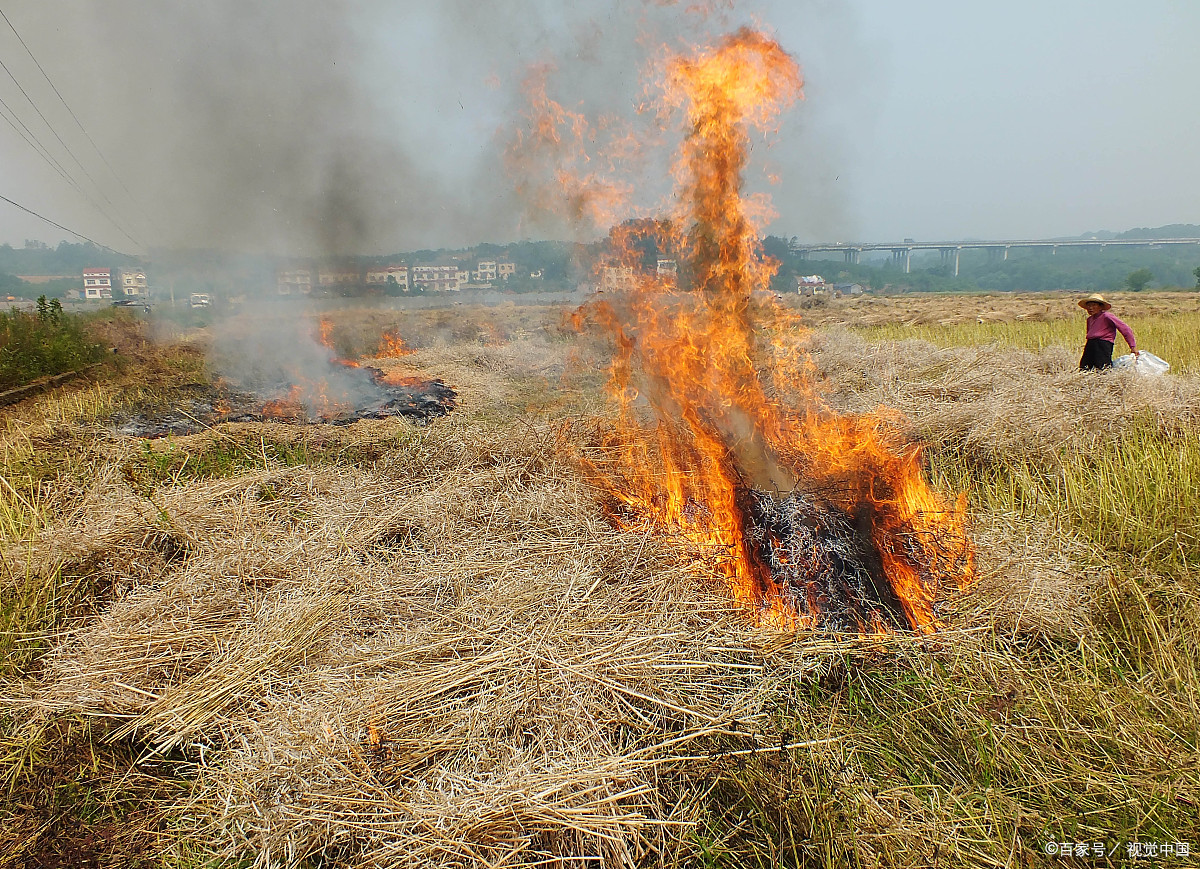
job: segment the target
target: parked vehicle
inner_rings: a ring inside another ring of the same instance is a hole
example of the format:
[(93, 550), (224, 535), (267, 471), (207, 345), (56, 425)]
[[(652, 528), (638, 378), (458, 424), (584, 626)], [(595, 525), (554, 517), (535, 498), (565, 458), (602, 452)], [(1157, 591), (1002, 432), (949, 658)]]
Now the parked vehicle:
[(206, 293), (192, 293), (190, 296), (190, 306), (193, 308), (205, 308), (210, 307), (211, 303), (210, 295)]
[(151, 309), (149, 304), (144, 301), (140, 301), (133, 299), (121, 299), (111, 303), (112, 307), (121, 308), (142, 308), (144, 313), (150, 313)]

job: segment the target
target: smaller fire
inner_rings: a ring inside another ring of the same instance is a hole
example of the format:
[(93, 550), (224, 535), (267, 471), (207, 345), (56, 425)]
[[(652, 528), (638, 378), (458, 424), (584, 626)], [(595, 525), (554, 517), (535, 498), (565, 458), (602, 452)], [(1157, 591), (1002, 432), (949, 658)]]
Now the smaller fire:
[(330, 362), (345, 367), (356, 368), (360, 367), (360, 363), (354, 360), (338, 356), (332, 339), (333, 323), (328, 317), (322, 316), (318, 323), (318, 340), (321, 345), (333, 352)]
[(284, 397), (267, 401), (263, 403), (260, 413), (263, 419), (267, 419), (297, 421), (305, 419), (307, 415), (303, 401), (303, 392), (298, 385), (293, 385)]
[(406, 345), (403, 339), (395, 329), (383, 333), (375, 354), (376, 358), (397, 358), (412, 355), (414, 351)]

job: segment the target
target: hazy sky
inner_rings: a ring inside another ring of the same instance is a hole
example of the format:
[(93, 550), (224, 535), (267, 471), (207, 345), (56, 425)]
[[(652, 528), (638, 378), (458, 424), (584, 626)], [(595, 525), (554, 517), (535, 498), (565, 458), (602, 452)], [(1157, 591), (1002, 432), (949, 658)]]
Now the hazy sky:
[[(806, 99), (789, 113), (769, 153), (757, 147), (754, 157), (782, 179), (771, 190), (779, 216), (769, 231), (810, 240), (1025, 238), (1200, 221), (1200, 122), (1192, 90), (1200, 80), (1200, 4), (1192, 0), (1011, 0), (1003, 4), (970, 4), (945, 0), (757, 0), (697, 16), (676, 5), (627, 0), (420, 3), (415, 0), (212, 0), (208, 2), (109, 0), (102, 3), (0, 5), (114, 168), (119, 184), (1, 20), (0, 56), (70, 148), (70, 157), (0, 69), (0, 114), (15, 113), (87, 194), (72, 189), (6, 121), (0, 120), (0, 194), (119, 250), (139, 252), (158, 245), (328, 252), (378, 252), (567, 234), (567, 228), (530, 220), (500, 156), (523, 102), (518, 86), (532, 63), (552, 62), (555, 97), (582, 110), (628, 111), (640, 93), (639, 74), (660, 42), (675, 48), (746, 22), (769, 29), (803, 67)], [(0, 241), (73, 238), (0, 202)]]

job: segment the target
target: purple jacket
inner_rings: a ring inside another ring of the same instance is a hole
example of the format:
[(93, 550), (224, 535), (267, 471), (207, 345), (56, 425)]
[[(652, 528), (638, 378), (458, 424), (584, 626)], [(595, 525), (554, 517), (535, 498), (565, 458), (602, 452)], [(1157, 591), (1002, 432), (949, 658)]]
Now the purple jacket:
[(1136, 348), (1134, 334), (1128, 325), (1106, 310), (1087, 318), (1086, 339), (1096, 338), (1115, 343), (1116, 334), (1119, 330), (1132, 351)]

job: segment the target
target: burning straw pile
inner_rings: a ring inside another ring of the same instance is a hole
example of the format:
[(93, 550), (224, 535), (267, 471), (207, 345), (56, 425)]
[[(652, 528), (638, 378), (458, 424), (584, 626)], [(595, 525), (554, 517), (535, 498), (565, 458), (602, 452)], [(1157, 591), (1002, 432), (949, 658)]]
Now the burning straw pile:
[[(769, 130), (779, 113), (802, 95), (797, 63), (763, 33), (743, 29), (694, 56), (670, 58), (663, 86), (663, 112), (682, 112), (686, 134), (676, 162), (679, 211), (671, 220), (625, 223), (610, 234), (609, 295), (580, 310), (578, 324), (594, 324), (611, 336), (614, 352), (609, 389), (619, 411), (615, 426), (602, 437), (597, 457), (586, 457), (593, 481), (610, 495), (616, 522), (642, 521), (708, 550), (720, 561), (730, 592), (763, 622), (790, 628), (826, 623), (873, 634), (898, 629), (932, 633), (940, 624), (935, 605), (940, 596), (964, 588), (974, 576), (974, 551), (965, 531), (965, 504), (950, 505), (924, 481), (918, 447), (898, 437), (884, 415), (835, 413), (819, 398), (811, 363), (795, 339), (803, 330), (762, 297), (777, 264), (762, 257), (756, 226), (762, 211), (741, 192), (753, 129)], [(677, 278), (639, 269), (646, 243), (677, 255), (683, 265)]]

